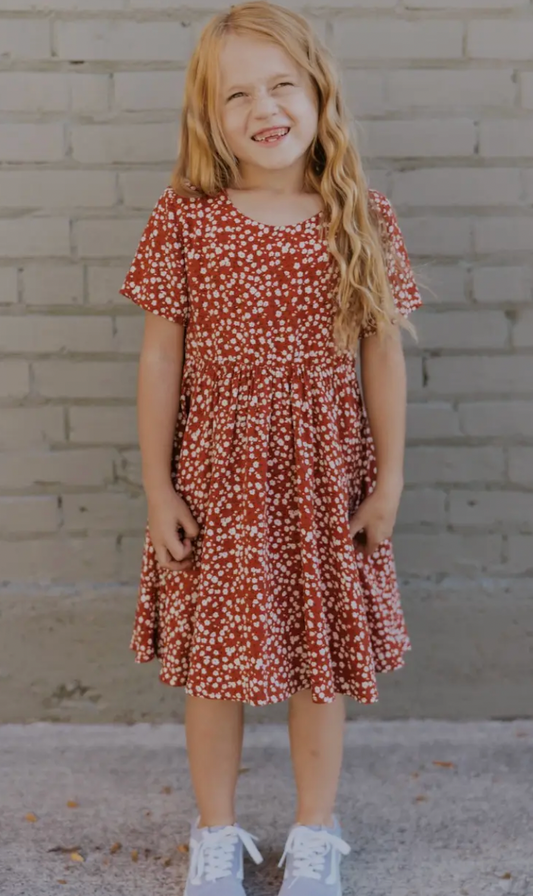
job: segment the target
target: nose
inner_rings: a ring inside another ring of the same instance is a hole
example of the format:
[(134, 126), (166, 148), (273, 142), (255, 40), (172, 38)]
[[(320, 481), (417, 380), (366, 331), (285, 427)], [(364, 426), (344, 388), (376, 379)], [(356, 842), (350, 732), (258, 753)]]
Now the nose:
[(262, 119), (269, 118), (276, 112), (278, 107), (276, 99), (267, 91), (262, 91), (257, 93), (254, 97), (252, 111), (255, 118)]

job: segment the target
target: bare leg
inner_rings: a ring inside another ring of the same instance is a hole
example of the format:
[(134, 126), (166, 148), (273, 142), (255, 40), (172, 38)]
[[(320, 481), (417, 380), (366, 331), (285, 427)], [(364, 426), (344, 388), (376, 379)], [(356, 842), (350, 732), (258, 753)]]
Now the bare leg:
[(235, 795), (241, 758), (244, 723), (244, 705), (237, 702), (193, 697), (186, 695), (186, 733), (190, 771), (200, 816), (200, 826), (232, 825), (235, 821)]
[(342, 762), (345, 713), (344, 699), (339, 694), (333, 704), (317, 704), (312, 702), (311, 691), (305, 690), (299, 692), (291, 698), (289, 705), (289, 731), (292, 757), (298, 800), (296, 822), (306, 825), (331, 825)]

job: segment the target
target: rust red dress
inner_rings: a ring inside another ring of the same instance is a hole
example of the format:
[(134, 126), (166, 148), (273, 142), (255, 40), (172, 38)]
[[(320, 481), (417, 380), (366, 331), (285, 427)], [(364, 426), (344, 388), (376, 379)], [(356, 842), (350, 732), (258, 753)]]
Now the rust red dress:
[[(180, 198), (169, 187), (157, 202), (121, 291), (145, 310), (185, 325), (185, 357), (174, 448), (173, 481), (200, 526), (192, 570), (170, 573), (159, 567), (147, 529), (140, 587), (131, 646), (139, 663), (159, 658), (161, 682), (184, 687), (190, 695), (262, 705), (283, 701), (302, 688), (311, 688), (314, 702), (327, 703), (339, 692), (364, 703), (377, 702), (376, 673), (399, 668), (410, 645), (400, 601), (391, 542), (385, 542), (366, 562), (356, 554), (348, 520), (375, 483), (375, 453), (358, 383), (354, 358), (334, 346), (332, 326), (338, 273), (321, 231), (323, 212), (292, 226), (263, 225), (240, 212), (224, 192), (216, 197)], [(400, 266), (391, 255), (388, 273), (398, 308), (405, 315), (421, 304), (394, 211), (385, 196), (372, 191), (370, 197), (406, 264)]]

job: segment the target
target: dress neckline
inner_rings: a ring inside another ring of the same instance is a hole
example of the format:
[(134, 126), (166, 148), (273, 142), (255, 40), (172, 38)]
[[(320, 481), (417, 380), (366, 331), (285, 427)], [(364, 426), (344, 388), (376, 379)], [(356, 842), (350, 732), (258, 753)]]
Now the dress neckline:
[(298, 222), (292, 224), (280, 225), (269, 224), (250, 217), (240, 210), (230, 198), (227, 189), (223, 189), (221, 194), (226, 204), (235, 216), (251, 225), (264, 229), (276, 231), (299, 230), (303, 229), (315, 222), (320, 222), (324, 216), (324, 208), (314, 214)]

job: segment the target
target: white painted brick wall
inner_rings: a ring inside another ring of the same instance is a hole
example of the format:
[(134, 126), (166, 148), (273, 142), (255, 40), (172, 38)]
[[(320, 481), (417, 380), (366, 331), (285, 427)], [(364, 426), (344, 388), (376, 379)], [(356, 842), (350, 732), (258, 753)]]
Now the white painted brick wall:
[[(180, 6), (179, 0), (0, 0), (0, 569), (4, 580), (55, 581), (137, 579), (144, 522), (135, 405), (137, 361), (143, 316), (117, 294), (150, 209), (167, 182), (175, 155), (186, 63), (201, 26), (227, 0), (200, 0)], [(400, 572), (420, 576), (532, 575), (533, 495), (533, 94), (533, 3), (529, 0), (319, 0), (285, 0), (290, 9), (302, 8), (342, 63), (346, 96), (355, 119), (372, 185), (386, 192), (396, 206), (410, 252), (425, 289), (426, 308), (418, 315), (419, 345), (408, 344), (409, 380), (407, 483), (396, 539)]]

